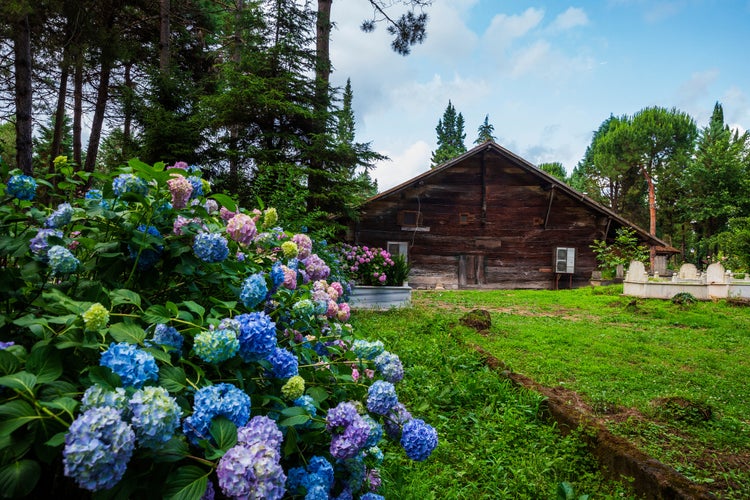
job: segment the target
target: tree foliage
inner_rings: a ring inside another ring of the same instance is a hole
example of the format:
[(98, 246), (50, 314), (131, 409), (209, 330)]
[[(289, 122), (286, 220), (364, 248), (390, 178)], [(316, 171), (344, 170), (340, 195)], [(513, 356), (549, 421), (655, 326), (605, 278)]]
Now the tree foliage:
[(477, 139), (473, 142), (476, 144), (482, 144), (488, 141), (496, 141), (496, 137), (494, 135), (494, 125), (490, 124), (488, 115), (486, 115), (483, 123), (479, 126)]
[(465, 144), (464, 119), (461, 113), (457, 112), (450, 99), (446, 108), (436, 127), (437, 139), (437, 149), (432, 152), (431, 162), (433, 168), (466, 152)]
[(542, 163), (538, 165), (538, 168), (555, 177), (564, 182), (568, 181), (567, 180), (567, 173), (562, 163), (558, 162), (552, 162), (548, 163)]

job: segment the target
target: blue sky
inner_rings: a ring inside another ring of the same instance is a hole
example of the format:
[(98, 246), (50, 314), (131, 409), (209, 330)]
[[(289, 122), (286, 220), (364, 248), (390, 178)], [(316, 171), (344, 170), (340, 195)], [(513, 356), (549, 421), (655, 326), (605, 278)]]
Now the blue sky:
[(392, 52), (383, 25), (370, 34), (359, 32), (359, 23), (371, 13), (366, 0), (340, 0), (333, 3), (334, 27), (331, 44), (334, 84), (343, 85), (347, 77), (352, 78), (358, 142), (372, 142), (372, 148), (391, 157), (391, 161), (379, 163), (373, 173), (382, 191), (429, 169), (431, 152), (436, 148), (435, 127), (450, 100), (465, 119), (466, 147), (471, 148), (486, 114), (494, 128), (498, 143), (533, 163), (560, 161), (570, 172), (582, 157), (593, 133), (609, 115), (631, 115), (648, 106), (674, 107), (691, 115), (701, 129), (706, 125), (716, 101), (723, 105), (726, 123), (743, 131), (750, 127), (750, 0), (593, 0), (589, 1), (437, 0), (426, 10), (430, 16), (427, 39), (406, 58)]

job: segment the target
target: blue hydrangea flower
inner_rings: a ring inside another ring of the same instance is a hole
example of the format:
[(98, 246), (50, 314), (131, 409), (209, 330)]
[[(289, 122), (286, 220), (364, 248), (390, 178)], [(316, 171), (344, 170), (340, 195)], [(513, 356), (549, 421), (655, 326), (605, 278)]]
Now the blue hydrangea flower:
[(281, 285), (284, 281), (285, 275), (282, 263), (280, 261), (276, 261), (273, 265), (270, 274), (272, 281), (274, 289), (275, 288)]
[(37, 183), (32, 177), (25, 175), (13, 175), (7, 183), (6, 194), (20, 200), (32, 200), (35, 196), (37, 187)]
[(49, 246), (48, 238), (51, 237), (62, 239), (63, 235), (62, 231), (55, 229), (40, 229), (34, 237), (30, 240), (29, 245), (30, 249), (34, 255), (38, 256), (43, 261), (47, 261), (47, 250)]
[(385, 380), (394, 384), (402, 380), (404, 375), (403, 366), (398, 356), (387, 351), (384, 351), (373, 359), (376, 368), (382, 375)]
[(365, 444), (365, 448), (372, 448), (378, 445), (383, 435), (383, 427), (374, 419), (368, 415), (364, 415), (363, 418), (368, 424), (370, 427), (370, 431), (367, 440)]
[(111, 343), (108, 350), (101, 354), (100, 365), (110, 368), (113, 372), (119, 375), (124, 386), (132, 386), (138, 388), (142, 387), (147, 380), (158, 380), (158, 369), (153, 355), (139, 348), (135, 345), (126, 342), (122, 342), (117, 344)]
[(427, 459), (438, 444), (438, 440), (437, 431), (431, 426), (420, 419), (412, 419), (403, 426), (403, 430), (401, 438), (401, 444), (409, 458), (416, 461), (423, 461)]
[(319, 456), (313, 456), (310, 460), (306, 468), (298, 467), (291, 469), (288, 474), (287, 485), (288, 490), (293, 493), (302, 494), (301, 488), (304, 488), (305, 493), (305, 500), (328, 500), (331, 487), (332, 489), (334, 478), (334, 470), (330, 462), (323, 457)]
[(63, 452), (64, 475), (74, 479), (79, 487), (91, 491), (97, 491), (111, 488), (119, 482), (124, 474), (134, 448), (135, 434), (129, 425), (122, 420), (117, 410), (109, 407), (94, 407), (78, 416), (71, 425), (65, 437), (65, 445)]
[(368, 390), (367, 407), (369, 411), (381, 415), (387, 415), (398, 402), (398, 400), (394, 385), (388, 381), (378, 380), (371, 385)]
[(226, 238), (217, 233), (199, 233), (195, 238), (193, 246), (193, 250), (196, 256), (202, 260), (209, 263), (221, 262), (225, 260), (229, 253), (228, 244)]
[(153, 337), (150, 343), (170, 347), (179, 351), (182, 347), (184, 340), (182, 335), (173, 327), (163, 324), (157, 324), (154, 330)]
[(115, 409), (123, 416), (127, 416), (128, 406), (128, 397), (125, 391), (122, 387), (118, 387), (113, 390), (107, 389), (95, 383), (84, 392), (81, 402), (81, 411), (85, 411), (92, 408), (99, 407), (110, 407)]
[(245, 279), (242, 285), (240, 293), (240, 299), (247, 308), (252, 309), (265, 299), (268, 292), (266, 281), (262, 273), (257, 273)]
[(381, 495), (371, 492), (367, 492), (369, 493), (366, 493), (360, 497), (360, 500), (385, 500), (385, 497)]
[(304, 395), (292, 401), (295, 406), (304, 408), (307, 413), (312, 417), (316, 416), (317, 412), (317, 409), (314, 403), (314, 399), (308, 395)]
[(171, 439), (180, 422), (181, 410), (175, 399), (171, 397), (165, 388), (156, 386), (148, 386), (143, 389), (136, 391), (130, 399), (129, 406), (131, 413), (131, 424), (135, 431), (139, 445), (155, 450)]
[(112, 187), (115, 196), (120, 196), (126, 193), (132, 193), (146, 196), (149, 190), (146, 181), (132, 174), (128, 173), (129, 174), (120, 174), (113, 180)]
[(359, 358), (369, 360), (373, 360), (384, 351), (384, 345), (382, 341), (378, 340), (374, 341), (370, 341), (358, 339), (352, 343), (351, 351)]
[(193, 348), (197, 356), (207, 363), (217, 364), (232, 358), (239, 350), (240, 345), (235, 331), (228, 329), (213, 329), (211, 330), (203, 331), (194, 337), (194, 343)]
[(11, 346), (15, 345), (15, 342), (11, 341), (0, 341), (0, 350), (4, 350)]
[(285, 485), (286, 479), (283, 469), (279, 463), (280, 455), (274, 448), (264, 443), (255, 443), (251, 445), (238, 445), (231, 448), (222, 456), (217, 467), (217, 473), (220, 490), (228, 497), (256, 500), (274, 500), (281, 499), (286, 491)]
[(346, 489), (356, 492), (360, 491), (363, 488), (366, 476), (366, 470), (363, 453), (358, 453), (356, 456), (338, 461), (338, 465), (343, 467), (336, 467), (345, 473), (342, 478), (346, 485)]
[(204, 195), (203, 183), (202, 179), (196, 176), (189, 176), (187, 179), (191, 184), (193, 186), (193, 190), (190, 196), (191, 199)]
[(275, 421), (265, 416), (255, 416), (243, 427), (238, 428), (237, 433), (237, 443), (243, 445), (249, 445), (261, 442), (273, 448), (280, 453), (283, 436)]
[(255, 312), (236, 316), (235, 318), (240, 324), (240, 332), (239, 336), (240, 348), (240, 355), (245, 362), (257, 361), (264, 358), (273, 352), (277, 344), (276, 330), (276, 326), (269, 316), (263, 312)]
[(44, 225), (48, 228), (59, 228), (69, 223), (72, 219), (73, 213), (74, 211), (72, 207), (69, 203), (61, 203), (55, 211), (47, 217)]
[(210, 420), (217, 416), (223, 416), (230, 420), (238, 427), (244, 426), (250, 418), (251, 397), (231, 384), (222, 383), (215, 385), (204, 387), (197, 391), (194, 398), (193, 414), (183, 420), (183, 432), (190, 441), (195, 444), (204, 439), (209, 439)]
[[(137, 268), (140, 270), (147, 270), (153, 267), (159, 260), (163, 251), (163, 245), (159, 244), (150, 244), (150, 248), (143, 248), (140, 252), (140, 256), (138, 247), (128, 245), (131, 260), (132, 259), (138, 258)], [(160, 240), (162, 240), (162, 236), (156, 227), (152, 226), (147, 226), (142, 224), (137, 227), (137, 232), (146, 233), (156, 237)]]
[(101, 208), (107, 209), (111, 208), (111, 203), (107, 200), (103, 199), (103, 194), (101, 190), (97, 189), (91, 189), (85, 193), (84, 198), (87, 200), (96, 201)]
[(64, 274), (69, 274), (74, 272), (78, 269), (80, 262), (69, 249), (59, 245), (54, 245), (47, 251), (47, 261), (53, 274), (57, 275)]
[(271, 363), (273, 376), (277, 378), (289, 378), (298, 374), (298, 360), (294, 353), (282, 348), (276, 347), (272, 353), (266, 359)]

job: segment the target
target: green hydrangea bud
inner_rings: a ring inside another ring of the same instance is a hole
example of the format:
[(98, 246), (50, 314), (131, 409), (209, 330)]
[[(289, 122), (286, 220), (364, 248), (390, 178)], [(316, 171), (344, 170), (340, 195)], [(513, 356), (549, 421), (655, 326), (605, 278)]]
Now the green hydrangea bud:
[(83, 313), (82, 316), (86, 330), (97, 331), (106, 327), (109, 320), (109, 312), (101, 303), (95, 303), (90, 306), (88, 310)]
[(296, 258), (298, 254), (298, 247), (296, 243), (292, 241), (285, 241), (281, 246), (282, 251), (284, 255), (284, 257), (289, 258)]
[(284, 385), (281, 389), (282, 394), (287, 398), (291, 400), (295, 400), (303, 395), (305, 390), (305, 382), (303, 377), (297, 375), (290, 378)]
[(275, 226), (278, 221), (278, 214), (276, 208), (269, 208), (264, 211), (263, 226), (265, 228), (271, 228)]

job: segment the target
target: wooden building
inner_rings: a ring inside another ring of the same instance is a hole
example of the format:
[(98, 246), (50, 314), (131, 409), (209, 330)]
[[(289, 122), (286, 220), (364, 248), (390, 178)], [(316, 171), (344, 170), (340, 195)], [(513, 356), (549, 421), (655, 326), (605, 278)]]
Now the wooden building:
[(415, 288), (527, 288), (546, 289), (575, 287), (588, 284), (597, 264), (590, 246), (595, 240), (613, 240), (617, 229), (624, 226), (632, 227), (643, 244), (655, 246), (661, 258), (677, 251), (588, 197), (495, 143), (490, 141), (476, 147), (461, 156), (371, 198), (363, 206), (360, 220), (353, 227), (353, 243), (387, 248), (393, 254), (405, 254), (412, 267), (408, 283)]

